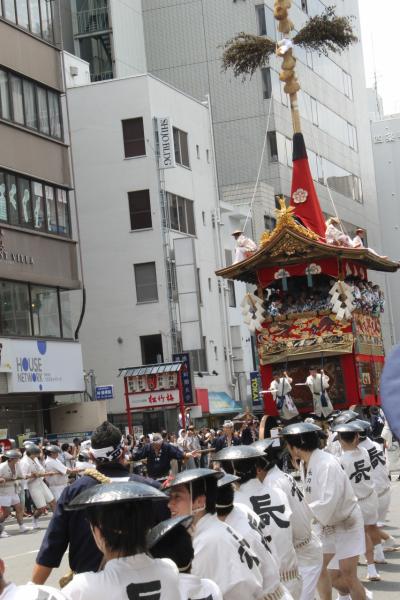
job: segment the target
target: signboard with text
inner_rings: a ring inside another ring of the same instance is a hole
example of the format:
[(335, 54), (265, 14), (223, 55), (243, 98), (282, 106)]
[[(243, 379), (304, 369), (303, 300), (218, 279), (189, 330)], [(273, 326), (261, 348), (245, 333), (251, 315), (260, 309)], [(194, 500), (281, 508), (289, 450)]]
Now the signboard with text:
[(258, 371), (250, 372), (250, 381), (251, 391), (252, 403), (253, 407), (262, 407), (261, 384), (261, 380), (260, 375)]
[(114, 398), (113, 385), (108, 385), (106, 386), (96, 386), (96, 400), (107, 400), (112, 399)]
[(64, 342), (40, 340), (20, 340), (0, 338), (0, 372), (7, 373), (8, 383), (8, 389), (9, 393), (50, 392), (80, 392), (85, 390), (81, 345), (75, 342)]
[(130, 408), (134, 410), (154, 408), (164, 408), (173, 407), (179, 404), (179, 389), (171, 389), (173, 390), (138, 393), (129, 396), (129, 400)]
[(183, 401), (185, 405), (194, 404), (195, 400), (193, 393), (192, 378), (191, 374), (190, 361), (190, 355), (186, 352), (180, 353), (174, 353), (172, 358), (174, 362), (183, 362), (186, 368), (181, 370), (182, 387), (183, 397)]
[(176, 167), (173, 134), (171, 121), (169, 117), (161, 117), (157, 119), (157, 125), (159, 145), (159, 169), (167, 169)]

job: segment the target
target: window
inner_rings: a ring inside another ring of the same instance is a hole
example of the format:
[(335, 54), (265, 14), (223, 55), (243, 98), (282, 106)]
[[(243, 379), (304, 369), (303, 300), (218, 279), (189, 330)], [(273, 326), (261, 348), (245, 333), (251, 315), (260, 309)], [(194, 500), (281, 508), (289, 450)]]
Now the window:
[(46, 228), (45, 216), (44, 207), (44, 199), (43, 186), (41, 183), (34, 181), (33, 184), (33, 220), (34, 228), (38, 230), (45, 230)]
[(5, 281), (0, 281), (0, 331), (2, 335), (32, 336), (31, 325), (30, 307), (29, 294), (29, 289), (28, 284)]
[(229, 280), (227, 281), (228, 289), (228, 301), (229, 307), (236, 307), (236, 302), (235, 287), (234, 282), (233, 280)]
[(49, 120), (48, 106), (47, 101), (47, 94), (45, 88), (38, 87), (37, 90), (38, 118), (39, 116), (39, 130), (43, 133), (48, 135), (50, 133)]
[(275, 228), (276, 224), (276, 219), (273, 217), (269, 215), (264, 215), (264, 225), (265, 229), (271, 231)]
[(171, 229), (192, 235), (196, 235), (194, 216), (193, 201), (181, 197), (167, 192), (169, 217), (169, 225)]
[(135, 264), (134, 267), (136, 290), (137, 303), (142, 303), (158, 301), (158, 295), (156, 271), (156, 267), (154, 262)]
[(55, 92), (47, 91), (48, 97), (49, 115), (50, 127), (50, 136), (57, 138), (61, 138), (61, 120), (60, 115), (59, 96)]
[(142, 117), (138, 118), (123, 120), (122, 123), (125, 157), (127, 158), (139, 156), (143, 156), (146, 154), (143, 121)]
[(129, 208), (130, 214), (130, 224), (131, 230), (147, 229), (152, 227), (152, 221), (150, 197), (149, 190), (132, 191), (128, 193)]
[(196, 153), (197, 159), (200, 159), (200, 150), (199, 145), (196, 145)]
[(228, 249), (226, 249), (224, 250), (225, 256), (225, 265), (226, 267), (232, 265), (233, 261), (233, 257), (232, 250)]
[(74, 336), (72, 325), (71, 309), (70, 300), (70, 292), (67, 290), (59, 290), (60, 300), (61, 313), (62, 327), (62, 337), (72, 339)]
[(173, 134), (175, 153), (175, 159), (176, 163), (190, 168), (188, 145), (188, 134), (178, 129), (173, 127)]
[(257, 21), (258, 31), (258, 35), (266, 35), (267, 33), (266, 18), (265, 10), (265, 6), (263, 3), (262, 5), (258, 5), (255, 7), (256, 11)]
[(29, 29), (29, 21), (27, 4), (27, 0), (16, 0), (17, 13), (17, 17), (18, 25), (26, 29)]
[(52, 7), (52, 1), (46, 0), (40, 0), (41, 13), (42, 27), (42, 32), (43, 38), (50, 42), (54, 41), (53, 40), (53, 30)]
[(58, 228), (57, 230), (59, 234), (65, 235), (69, 235), (70, 233), (69, 210), (67, 196), (67, 192), (62, 189), (56, 189), (57, 209)]
[(10, 119), (10, 110), (9, 91), (8, 74), (6, 71), (0, 70), (0, 116), (5, 119)]
[(0, 220), (12, 224), (32, 228), (39, 231), (45, 231), (55, 234), (70, 236), (71, 232), (68, 196), (67, 190), (43, 184), (43, 183), (0, 170)]
[(20, 124), (24, 124), (24, 113), (23, 102), (22, 81), (20, 78), (12, 75), (10, 77), (10, 84), (12, 103), (13, 117), (13, 121)]
[(208, 278), (208, 286), (210, 293), (212, 290), (212, 282), (211, 278)]
[(20, 221), (22, 225), (28, 226), (32, 226), (32, 207), (31, 200), (30, 181), (24, 178), (18, 178), (18, 191), (20, 211)]
[(276, 132), (268, 132), (268, 140), (269, 158), (270, 162), (278, 162), (278, 152), (277, 141)]
[(197, 286), (198, 292), (199, 304), (202, 305), (203, 303), (202, 298), (201, 287), (200, 268), (197, 268)]
[(307, 0), (301, 0), (301, 7), (304, 12), (308, 13), (308, 11)]
[(264, 68), (262, 69), (261, 70), (262, 79), (263, 93), (263, 98), (266, 99), (270, 99), (272, 96), (271, 68)]
[(5, 18), (13, 22), (16, 22), (16, 17), (14, 0), (3, 0), (3, 13)]
[(206, 224), (206, 220), (205, 213), (206, 212), (202, 211), (202, 218), (203, 226), (207, 225)]
[(0, 221), (8, 222), (6, 221), (8, 220), (7, 213), (7, 209), (6, 186), (6, 177), (4, 173), (0, 171)]
[(163, 362), (163, 355), (162, 336), (159, 334), (154, 335), (140, 336), (141, 351), (142, 357), (142, 364), (146, 365), (159, 363)]
[(197, 372), (208, 372), (207, 360), (207, 356), (205, 348), (206, 344), (206, 339), (207, 338), (203, 337), (202, 342), (202, 349), (193, 350), (189, 351), (190, 359), (190, 363), (192, 371)]
[(41, 24), (39, 4), (39, 0), (29, 0), (30, 17), (31, 23), (31, 32), (37, 35), (41, 35)]
[(206, 157), (207, 163), (210, 163), (210, 153), (209, 149), (206, 149)]
[(23, 93), (25, 113), (25, 122), (26, 126), (35, 129), (38, 127), (36, 107), (35, 92), (33, 83), (27, 80), (23, 80)]
[(52, 233), (58, 233), (57, 220), (57, 214), (54, 193), (54, 188), (46, 185), (45, 188), (46, 210), (47, 218), (47, 230)]
[(31, 285), (31, 303), (33, 326), (33, 335), (44, 337), (61, 337), (60, 320), (58, 296), (58, 290), (55, 288)]

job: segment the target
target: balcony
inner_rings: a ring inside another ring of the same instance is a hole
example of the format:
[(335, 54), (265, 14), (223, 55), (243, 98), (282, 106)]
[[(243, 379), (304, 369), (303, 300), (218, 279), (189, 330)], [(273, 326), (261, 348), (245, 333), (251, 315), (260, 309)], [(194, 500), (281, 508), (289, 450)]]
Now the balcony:
[(81, 11), (77, 12), (77, 24), (78, 30), (77, 34), (80, 35), (108, 31), (110, 30), (109, 23), (108, 10), (107, 6), (95, 9)]

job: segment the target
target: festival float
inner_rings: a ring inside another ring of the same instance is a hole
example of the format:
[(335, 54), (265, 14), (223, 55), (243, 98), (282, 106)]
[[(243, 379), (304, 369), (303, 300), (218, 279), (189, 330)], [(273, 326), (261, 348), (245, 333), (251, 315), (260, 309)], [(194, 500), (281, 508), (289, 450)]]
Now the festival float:
[(263, 234), (257, 249), (238, 262), (216, 272), (218, 276), (256, 286), (254, 292), (248, 292), (241, 304), (245, 322), (256, 337), (260, 372), (264, 394), (264, 413), (275, 417), (279, 413), (273, 395), (267, 392), (276, 372), (288, 372), (292, 382), (292, 397), (299, 411), (305, 413), (312, 412), (314, 407), (310, 390), (305, 382), (311, 368), (322, 370), (329, 377), (329, 397), (335, 409), (343, 409), (355, 405), (380, 405), (379, 384), (384, 361), (384, 350), (380, 319), (384, 306), (383, 293), (373, 282), (373, 272), (395, 272), (400, 264), (378, 254), (372, 249), (363, 246), (362, 233), (353, 240), (341, 230), (339, 219), (334, 218), (325, 223), (310, 171), (301, 125), (297, 95), (301, 87), (295, 73), (296, 60), (293, 52), (297, 44), (321, 52), (343, 50), (355, 41), (349, 17), (337, 17), (330, 8), (321, 16), (312, 18), (292, 39), (287, 39), (294, 26), (288, 18), (289, 0), (275, 0), (275, 15), (284, 38), (277, 43), (264, 37), (241, 34), (227, 43), (224, 56), (224, 67), (233, 68), (235, 75), (251, 74), (260, 66), (266, 65), (273, 52), (283, 59), (280, 80), (285, 83), (284, 91), (289, 95), (293, 128), (293, 169), (290, 204), (280, 197), (275, 228)]

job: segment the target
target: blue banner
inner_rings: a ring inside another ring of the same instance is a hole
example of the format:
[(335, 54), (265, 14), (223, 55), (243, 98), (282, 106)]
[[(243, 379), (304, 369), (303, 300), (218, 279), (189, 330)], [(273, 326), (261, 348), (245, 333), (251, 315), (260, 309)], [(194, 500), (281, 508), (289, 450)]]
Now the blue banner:
[(261, 389), (262, 391), (261, 379), (260, 375), (258, 371), (254, 371), (250, 373), (251, 395), (253, 407), (259, 407), (261, 408), (263, 404), (262, 400)]
[(185, 364), (186, 368), (183, 368), (180, 373), (182, 381), (183, 399), (185, 405), (195, 404), (195, 399), (193, 393), (192, 379), (191, 375), (190, 360), (190, 355), (186, 352), (181, 353), (173, 353), (172, 358), (173, 362), (180, 362)]

